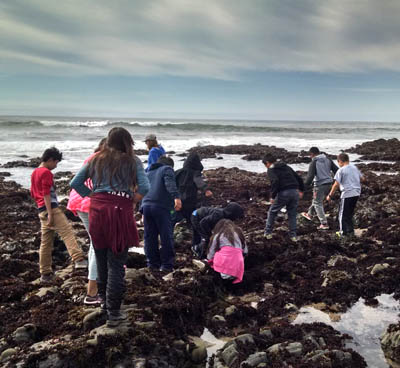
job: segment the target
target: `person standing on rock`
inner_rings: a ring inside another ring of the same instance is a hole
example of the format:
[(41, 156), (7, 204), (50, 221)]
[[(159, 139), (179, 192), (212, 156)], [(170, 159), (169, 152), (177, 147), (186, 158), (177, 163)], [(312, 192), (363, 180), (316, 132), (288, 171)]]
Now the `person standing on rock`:
[(353, 216), (357, 202), (361, 193), (361, 183), (365, 179), (356, 166), (350, 164), (349, 156), (345, 153), (342, 153), (337, 156), (337, 160), (340, 168), (336, 173), (334, 179), (335, 181), (326, 198), (327, 201), (331, 201), (331, 197), (340, 186), (341, 196), (338, 220), (339, 218), (340, 231), (336, 234), (340, 237), (344, 236), (349, 237), (354, 235), (354, 231)]
[(204, 168), (201, 162), (200, 155), (196, 152), (191, 152), (186, 159), (183, 165), (183, 168), (176, 171), (175, 173), (178, 189), (181, 195), (182, 205), (182, 209), (177, 217), (175, 222), (177, 222), (184, 218), (189, 226), (191, 225), (191, 216), (193, 212), (197, 207), (198, 203), (198, 191), (202, 191), (206, 197), (210, 197), (214, 194), (208, 188), (207, 184), (202, 177), (202, 172)]
[(268, 154), (261, 160), (268, 170), (267, 174), (271, 183), (271, 205), (268, 212), (268, 217), (266, 223), (266, 227), (264, 235), (267, 239), (272, 239), (272, 233), (275, 220), (280, 210), (284, 207), (286, 207), (289, 221), (289, 236), (292, 241), (297, 241), (296, 233), (297, 227), (297, 208), (299, 199), (303, 198), (304, 187), (304, 183), (301, 177), (291, 168), (283, 162), (276, 162), (275, 156), (271, 154)]
[(222, 219), (228, 219), (233, 221), (244, 218), (244, 210), (237, 202), (230, 202), (225, 208), (206, 207), (202, 207), (192, 212), (191, 220), (193, 233), (192, 242), (192, 252), (199, 258), (203, 258), (210, 240), (214, 226)]
[[(126, 129), (119, 127), (110, 129), (105, 147), (89, 162), (80, 169), (71, 182), (71, 186), (83, 197), (91, 195), (91, 200), (89, 212), (89, 231), (94, 247), (98, 271), (98, 291), (101, 298), (105, 301), (104, 306), (107, 313), (107, 326), (115, 327), (125, 320), (126, 316), (120, 309), (125, 289), (125, 265), (127, 260), (128, 248), (139, 245), (139, 238), (134, 217), (134, 205), (142, 199), (149, 189), (149, 182), (141, 162), (134, 153), (133, 148), (134, 143), (130, 134)], [(85, 183), (89, 177), (92, 181), (93, 189), (88, 188)]]
[(302, 212), (301, 215), (308, 220), (312, 221), (313, 214), (317, 215), (320, 222), (319, 230), (327, 230), (329, 228), (324, 210), (323, 202), (331, 187), (333, 181), (331, 173), (335, 174), (337, 172), (338, 168), (330, 158), (323, 153), (321, 153), (317, 147), (311, 147), (309, 151), (312, 160), (309, 166), (307, 178), (306, 177), (305, 186), (308, 187), (314, 182), (312, 203), (307, 212)]
[[(97, 266), (95, 253), (91, 239), (90, 240), (90, 244), (88, 256), (89, 265), (88, 268), (88, 279), (87, 294), (84, 300), (84, 305), (100, 305), (102, 301), (98, 294), (97, 281)], [(89, 218), (90, 198), (89, 196), (82, 198), (73, 188), (70, 193), (67, 208), (76, 216), (80, 218), (88, 234), (89, 234)], [(102, 148), (106, 142), (106, 138), (103, 138), (100, 142), (98, 147), (95, 149), (94, 153), (87, 158), (84, 162), (84, 164), (88, 163)], [(94, 188), (89, 178), (86, 184), (89, 188)]]
[(44, 283), (52, 281), (54, 277), (52, 267), (52, 257), (53, 245), (55, 233), (58, 233), (65, 244), (68, 252), (74, 263), (75, 269), (83, 269), (87, 268), (87, 262), (84, 258), (82, 250), (78, 245), (71, 225), (60, 208), (55, 190), (52, 171), (56, 168), (58, 164), (62, 159), (62, 154), (56, 147), (52, 147), (45, 150), (41, 158), (41, 162), (38, 168), (34, 170), (31, 176), (31, 195), (38, 207), (41, 230), (41, 241), (39, 253), (40, 281)]
[(145, 142), (149, 151), (148, 158), (147, 166), (145, 170), (147, 172), (149, 171), (152, 164), (156, 163), (158, 159), (162, 156), (166, 154), (166, 153), (162, 145), (157, 142), (157, 138), (156, 135), (152, 134), (148, 134), (145, 138), (144, 142)]
[[(173, 271), (175, 256), (171, 212), (175, 211), (180, 211), (182, 205), (179, 192), (176, 186), (174, 170), (173, 171), (174, 161), (169, 157), (163, 156), (158, 159), (157, 163), (153, 164), (147, 174), (150, 184), (150, 189), (142, 201), (141, 209), (144, 217), (144, 247), (149, 269), (156, 272), (168, 273)], [(161, 240), (161, 250), (159, 247), (159, 235)]]

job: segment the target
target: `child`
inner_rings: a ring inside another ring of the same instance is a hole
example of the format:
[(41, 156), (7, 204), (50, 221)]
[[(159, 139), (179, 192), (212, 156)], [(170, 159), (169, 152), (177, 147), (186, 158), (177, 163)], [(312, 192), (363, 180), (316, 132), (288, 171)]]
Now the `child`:
[(41, 227), (41, 241), (39, 253), (40, 281), (44, 283), (51, 282), (54, 276), (52, 269), (52, 254), (55, 231), (60, 235), (66, 246), (68, 252), (74, 263), (75, 269), (87, 268), (87, 262), (84, 258), (83, 252), (76, 242), (72, 227), (65, 215), (58, 206), (58, 202), (51, 171), (56, 168), (58, 164), (62, 159), (62, 154), (57, 148), (53, 147), (44, 151), (41, 159), (41, 163), (38, 168), (34, 170), (31, 176), (31, 196), (36, 201), (38, 208)]
[(153, 134), (148, 134), (145, 138), (145, 143), (149, 151), (148, 158), (147, 166), (145, 170), (147, 173), (150, 169), (151, 165), (157, 162), (158, 158), (159, 158), (167, 153), (165, 151), (161, 144), (158, 144), (157, 139), (157, 137)]
[(207, 256), (208, 262), (213, 269), (220, 274), (223, 279), (233, 280), (232, 283), (238, 283), (242, 281), (244, 272), (244, 258), (247, 254), (248, 250), (242, 230), (230, 220), (226, 219), (222, 219), (215, 225)]
[[(181, 202), (179, 193), (176, 186), (175, 177), (173, 168), (174, 162), (171, 157), (161, 156), (156, 163), (151, 166), (147, 174), (150, 184), (150, 189), (142, 201), (142, 210), (144, 218), (144, 247), (149, 269), (154, 272), (170, 273), (173, 269), (175, 256), (172, 229), (171, 211), (181, 209)], [(161, 240), (161, 250), (159, 247), (159, 235)]]
[(192, 246), (192, 250), (198, 258), (202, 258), (210, 239), (214, 226), (223, 218), (232, 220), (232, 221), (243, 218), (244, 214), (243, 208), (238, 204), (234, 202), (230, 202), (225, 208), (202, 207), (192, 212), (191, 220), (193, 231)]
[(337, 156), (337, 160), (340, 168), (336, 173), (334, 178), (335, 182), (325, 200), (330, 201), (332, 196), (339, 186), (341, 191), (341, 199), (339, 213), (339, 220), (340, 230), (338, 234), (340, 236), (350, 236), (354, 235), (353, 217), (356, 204), (359, 198), (361, 191), (361, 181), (365, 180), (356, 166), (350, 164), (349, 157), (346, 153), (342, 153)]
[[(90, 246), (88, 255), (89, 265), (87, 294), (84, 300), (84, 305), (99, 305), (102, 301), (98, 295), (97, 280), (97, 264), (92, 242), (90, 238)], [(79, 216), (86, 230), (89, 235), (89, 219), (90, 197), (82, 198), (73, 188), (70, 193), (69, 199), (67, 207), (75, 216)], [(99, 152), (106, 142), (106, 138), (103, 138), (100, 142), (98, 147), (95, 149), (94, 153), (87, 158), (84, 162), (85, 165), (88, 162)], [(92, 188), (92, 184), (88, 178), (87, 186)]]
[[(133, 212), (135, 203), (141, 200), (149, 189), (149, 183), (141, 162), (133, 152), (133, 140), (129, 132), (125, 128), (115, 127), (110, 130), (105, 147), (88, 163), (81, 168), (71, 182), (71, 186), (83, 197), (91, 195), (91, 200), (89, 212), (89, 231), (95, 251), (98, 271), (98, 288), (99, 296), (105, 301), (104, 307), (107, 312), (107, 326), (115, 327), (125, 320), (126, 316), (120, 309), (125, 289), (125, 283), (124, 279), (127, 256), (129, 247), (138, 246), (139, 239)], [(84, 182), (89, 178), (93, 181), (93, 190), (87, 187)], [(137, 186), (137, 192), (133, 191)]]

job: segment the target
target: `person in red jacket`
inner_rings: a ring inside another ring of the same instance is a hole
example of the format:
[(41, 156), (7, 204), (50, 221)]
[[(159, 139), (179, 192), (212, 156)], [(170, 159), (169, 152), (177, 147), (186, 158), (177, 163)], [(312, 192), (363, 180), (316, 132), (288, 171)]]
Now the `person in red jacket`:
[(52, 254), (54, 237), (56, 232), (60, 235), (66, 246), (67, 250), (73, 261), (76, 269), (83, 268), (87, 268), (87, 262), (84, 258), (83, 252), (76, 241), (72, 227), (65, 215), (59, 207), (54, 185), (52, 170), (56, 168), (58, 164), (62, 159), (62, 154), (55, 146), (45, 150), (42, 156), (40, 166), (33, 171), (31, 178), (31, 195), (37, 204), (41, 226), (41, 241), (39, 255), (39, 264), (41, 276), (41, 282), (49, 282), (53, 280), (52, 261)]

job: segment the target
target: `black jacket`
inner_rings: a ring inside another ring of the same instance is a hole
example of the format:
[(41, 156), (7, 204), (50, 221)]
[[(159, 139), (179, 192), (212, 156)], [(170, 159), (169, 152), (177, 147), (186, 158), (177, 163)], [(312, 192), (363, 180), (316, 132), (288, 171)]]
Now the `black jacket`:
[(220, 219), (224, 219), (222, 218), (233, 220), (243, 218), (244, 214), (243, 208), (238, 204), (234, 202), (230, 202), (225, 208), (206, 207), (202, 207), (196, 210), (197, 212), (196, 217), (199, 228), (197, 229), (203, 238), (210, 239), (211, 235), (213, 229)]
[(275, 200), (275, 198), (279, 192), (288, 189), (299, 189), (302, 193), (304, 190), (304, 183), (301, 177), (290, 167), (286, 164), (282, 162), (278, 162), (274, 164), (274, 166), (269, 168), (267, 172), (269, 178), (271, 183), (271, 198)]
[(182, 169), (175, 171), (176, 183), (181, 197), (183, 208), (191, 209), (196, 208), (197, 204), (197, 194), (198, 190), (206, 191), (207, 185), (202, 178), (202, 174), (203, 166), (201, 163), (199, 155), (195, 152), (191, 152), (185, 161)]

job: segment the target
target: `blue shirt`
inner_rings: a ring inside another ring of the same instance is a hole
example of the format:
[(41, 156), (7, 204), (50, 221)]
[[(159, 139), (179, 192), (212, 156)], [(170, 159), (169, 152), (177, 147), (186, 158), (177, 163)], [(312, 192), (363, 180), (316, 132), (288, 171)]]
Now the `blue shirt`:
[[(94, 174), (91, 179), (93, 183), (93, 191), (95, 193), (115, 191), (121, 191), (133, 195), (130, 183), (126, 182), (119, 182), (114, 178), (112, 178), (111, 187), (107, 173), (103, 173), (103, 176), (101, 182), (98, 181), (96, 176)], [(77, 173), (70, 183), (70, 186), (78, 192), (83, 197), (90, 195), (92, 190), (84, 184), (89, 177), (89, 163), (87, 163)], [(144, 196), (149, 191), (150, 187), (149, 181), (144, 170), (143, 165), (139, 158), (136, 157), (136, 181), (138, 188), (137, 192)], [(126, 177), (123, 171), (119, 177)]]
[(154, 147), (150, 149), (148, 156), (148, 161), (147, 166), (145, 170), (147, 172), (149, 171), (152, 164), (156, 163), (158, 159), (162, 156), (166, 154), (165, 150), (164, 149), (161, 145), (156, 146), (158, 147)]

